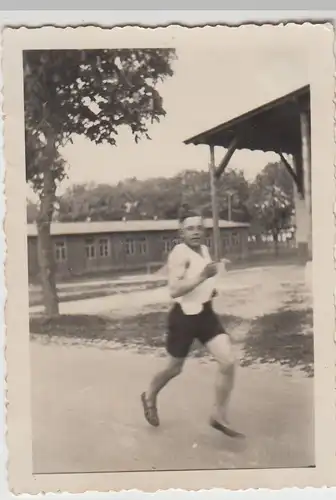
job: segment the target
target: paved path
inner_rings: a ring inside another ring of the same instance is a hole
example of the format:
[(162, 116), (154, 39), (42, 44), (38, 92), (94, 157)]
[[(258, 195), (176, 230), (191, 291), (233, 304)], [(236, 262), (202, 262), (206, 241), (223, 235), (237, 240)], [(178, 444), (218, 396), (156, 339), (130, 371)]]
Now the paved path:
[(246, 442), (231, 440), (211, 429), (207, 424), (208, 414), (212, 404), (215, 363), (194, 359), (189, 360), (184, 373), (163, 392), (160, 401), (162, 427), (154, 430), (144, 421), (139, 400), (140, 394), (164, 359), (152, 355), (83, 345), (67, 345), (63, 342), (43, 344), (38, 340), (31, 343), (33, 439), (33, 452), (34, 472), (86, 472), (161, 469), (184, 469), (272, 467), (299, 467), (313, 464), (313, 424), (312, 419), (313, 381), (296, 372), (290, 375), (276, 366), (265, 368), (239, 368), (237, 384), (232, 403), (232, 422), (248, 436)]

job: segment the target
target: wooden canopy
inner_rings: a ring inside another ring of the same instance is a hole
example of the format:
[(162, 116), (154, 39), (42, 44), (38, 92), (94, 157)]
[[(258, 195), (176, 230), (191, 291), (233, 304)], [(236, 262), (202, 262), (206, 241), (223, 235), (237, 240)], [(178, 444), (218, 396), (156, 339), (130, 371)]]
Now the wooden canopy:
[[(299, 194), (305, 201), (307, 212), (311, 217), (311, 159), (310, 86), (306, 85), (290, 93), (247, 112), (239, 116), (190, 138), (184, 141), (185, 144), (206, 145), (210, 146), (210, 169), (212, 204), (215, 256), (218, 261), (221, 255), (221, 247), (218, 223), (218, 205), (216, 197), (216, 181), (223, 173), (235, 151), (245, 149), (256, 151), (273, 152), (279, 154), (281, 160), (295, 182)], [(218, 166), (215, 165), (214, 147), (220, 146), (226, 149), (226, 153)], [(308, 239), (309, 254), (311, 255), (312, 235), (310, 226), (310, 235)], [(284, 155), (292, 155), (293, 165), (288, 162)]]
[(301, 134), (300, 113), (304, 111), (308, 113), (310, 123), (310, 86), (307, 85), (277, 99), (263, 105), (184, 141), (185, 144), (220, 146), (228, 150), (236, 140), (235, 149), (245, 149), (294, 155), (301, 152)]

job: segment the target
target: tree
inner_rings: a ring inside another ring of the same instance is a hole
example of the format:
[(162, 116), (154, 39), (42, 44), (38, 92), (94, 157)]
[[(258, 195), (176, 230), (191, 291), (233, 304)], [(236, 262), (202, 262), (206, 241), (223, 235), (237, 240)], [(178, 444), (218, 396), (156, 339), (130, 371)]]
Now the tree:
[[(219, 208), (219, 215), (221, 219), (229, 219), (229, 205), (232, 201), (232, 207), (231, 216), (234, 221), (244, 222), (248, 220), (248, 213), (246, 205), (249, 194), (249, 186), (242, 171), (231, 170), (227, 170), (218, 181), (217, 186), (217, 197)], [(190, 170), (180, 174), (181, 186), (183, 183), (183, 197), (185, 202), (192, 206), (199, 206), (203, 208), (204, 215), (212, 218), (211, 192), (209, 171), (198, 172)]]
[[(249, 222), (249, 214), (247, 205), (249, 197), (249, 184), (244, 175), (243, 171), (230, 170), (228, 169), (222, 176), (219, 181), (217, 190), (219, 202), (219, 216), (224, 219), (229, 219), (230, 217), (237, 222)], [(230, 208), (231, 206), (231, 215), (230, 212)]]
[(293, 192), (293, 182), (289, 174), (282, 163), (271, 163), (266, 166), (251, 185), (248, 204), (252, 221), (252, 228), (257, 232), (267, 232), (272, 234), (276, 253), (278, 253), (278, 245), (279, 235), (282, 230), (289, 228), (294, 209)]
[(26, 211), (27, 219), (27, 223), (30, 224), (35, 223), (37, 219), (38, 213), (38, 206), (32, 200), (28, 199), (27, 200)]
[[(93, 221), (105, 220), (138, 219), (152, 219), (156, 217), (160, 219), (177, 219), (178, 211), (182, 203), (202, 208), (205, 216), (211, 217), (212, 215), (209, 172), (203, 171), (188, 170), (169, 178), (158, 177), (142, 180), (132, 178), (121, 181), (115, 186), (104, 184), (74, 186), (66, 191), (59, 199), (60, 208), (59, 215), (59, 221), (83, 221), (89, 219)], [(248, 216), (246, 205), (248, 194), (248, 183), (241, 172), (229, 171), (222, 176), (218, 191), (220, 210), (220, 215), (223, 219), (228, 217), (228, 191), (232, 192), (232, 219), (238, 221), (248, 221)]]
[(117, 187), (103, 184), (95, 185), (90, 185), (85, 184), (81, 185), (75, 185), (68, 189), (62, 196), (58, 198), (59, 204), (59, 222), (65, 222), (70, 221), (74, 222), (90, 220), (91, 221), (114, 220), (121, 220), (124, 214), (127, 197)]
[(171, 63), (175, 53), (172, 49), (123, 49), (119, 50), (43, 50), (25, 51), (23, 57), (24, 81), (26, 158), (26, 178), (40, 198), (40, 207), (37, 222), (40, 273), (46, 314), (50, 317), (59, 313), (54, 270), (54, 260), (50, 235), (50, 228), (56, 196), (56, 188), (66, 175), (66, 165), (59, 153), (59, 149), (76, 134), (84, 135), (97, 144), (104, 143), (116, 145), (118, 129), (123, 126), (129, 128), (137, 143), (143, 136), (149, 139), (148, 130), (148, 122), (159, 121), (165, 114), (162, 99), (157, 89), (157, 84), (173, 74)]

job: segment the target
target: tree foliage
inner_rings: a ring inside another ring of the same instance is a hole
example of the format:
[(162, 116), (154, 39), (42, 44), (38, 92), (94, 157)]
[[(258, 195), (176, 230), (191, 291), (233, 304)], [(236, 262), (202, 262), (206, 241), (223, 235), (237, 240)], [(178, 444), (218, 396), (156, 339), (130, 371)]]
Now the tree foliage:
[(289, 228), (294, 210), (293, 187), (293, 180), (282, 163), (269, 163), (256, 178), (252, 184), (250, 190), (248, 205), (254, 231), (259, 232), (272, 233), (275, 242), (277, 242), (279, 233), (284, 229)]
[[(183, 203), (202, 208), (205, 216), (212, 217), (209, 173), (189, 170), (170, 178), (159, 177), (143, 180), (127, 179), (113, 186), (105, 184), (91, 185), (78, 185), (70, 187), (59, 199), (59, 210), (58, 217), (60, 221), (108, 220), (135, 219), (176, 219), (180, 205)], [(241, 172), (228, 171), (219, 182), (218, 191), (220, 214), (222, 218), (228, 218), (228, 198), (229, 192), (232, 200), (232, 219), (238, 221), (248, 221), (247, 204), (249, 193), (248, 183)]]
[[(156, 87), (159, 82), (173, 74), (171, 63), (175, 54), (173, 49), (108, 49), (106, 50), (37, 50), (24, 52), (24, 82), (26, 145), (26, 171), (27, 179), (36, 191), (40, 191), (43, 168), (40, 163), (49, 162), (47, 167), (52, 169), (54, 179), (61, 181), (65, 174), (65, 164), (58, 159), (57, 150), (76, 134), (84, 135), (96, 143), (116, 144), (119, 126), (127, 126), (137, 142), (142, 136), (148, 137), (148, 124), (165, 116), (162, 99)], [(46, 148), (48, 144), (49, 150), (48, 155)]]
[(38, 215), (38, 205), (28, 198), (26, 202), (26, 210), (27, 222), (28, 224), (35, 223), (37, 219)]
[[(202, 208), (205, 215), (211, 217), (212, 213), (209, 172), (205, 171), (186, 170), (170, 178), (159, 177), (142, 180), (134, 178), (124, 180), (115, 185), (90, 183), (71, 186), (58, 200), (59, 208), (57, 216), (59, 221), (93, 221), (131, 219), (176, 219), (181, 202)], [(219, 181), (217, 190), (220, 218), (228, 219), (228, 203), (230, 194), (232, 203), (232, 220), (243, 222), (250, 222), (254, 232), (268, 232), (276, 228), (286, 228), (290, 223), (293, 210), (293, 181), (282, 164), (274, 163), (266, 166), (253, 182), (249, 183), (241, 171), (227, 170)]]

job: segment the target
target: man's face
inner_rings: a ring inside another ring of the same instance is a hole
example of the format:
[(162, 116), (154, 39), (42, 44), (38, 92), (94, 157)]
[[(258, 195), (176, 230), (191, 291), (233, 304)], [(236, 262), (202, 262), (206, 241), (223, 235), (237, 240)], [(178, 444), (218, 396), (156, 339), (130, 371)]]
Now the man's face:
[(191, 247), (199, 247), (201, 244), (204, 237), (204, 224), (202, 216), (192, 216), (194, 217), (189, 217), (184, 220), (181, 225), (181, 230), (182, 236), (186, 244), (187, 244)]

